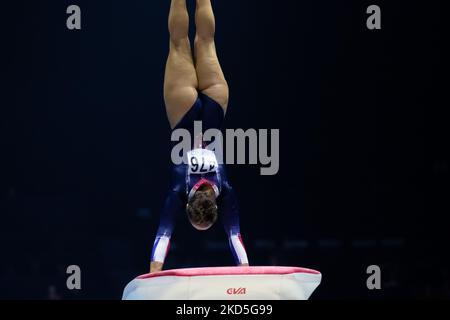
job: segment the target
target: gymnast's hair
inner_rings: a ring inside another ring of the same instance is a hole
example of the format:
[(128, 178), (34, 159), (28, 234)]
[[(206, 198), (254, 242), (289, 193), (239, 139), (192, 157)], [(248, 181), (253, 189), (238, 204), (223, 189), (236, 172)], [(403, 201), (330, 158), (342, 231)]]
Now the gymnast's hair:
[(188, 201), (187, 208), (187, 214), (189, 219), (191, 223), (196, 229), (201, 230), (207, 230), (217, 221), (218, 217), (218, 209), (215, 194), (209, 185), (205, 185), (200, 188), (196, 192), (192, 198)]

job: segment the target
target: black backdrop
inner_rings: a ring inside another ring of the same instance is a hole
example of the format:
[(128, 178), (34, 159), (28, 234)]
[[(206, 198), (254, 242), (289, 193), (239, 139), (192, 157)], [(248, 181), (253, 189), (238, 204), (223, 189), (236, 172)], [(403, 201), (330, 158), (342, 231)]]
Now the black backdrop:
[[(260, 1), (216, 0), (217, 49), (232, 92), (227, 123), (229, 128), (273, 128), (281, 131), (281, 164), (278, 176), (261, 177), (257, 166), (229, 166), (229, 174), (240, 199), (242, 233), (253, 265), (296, 265), (322, 270), (325, 279), (313, 298), (425, 298), (450, 296), (446, 241), (448, 237), (444, 216), (448, 211), (448, 149), (442, 64), (442, 7), (440, 2), (376, 1), (382, 10), (382, 30), (369, 31), (366, 27), (368, 1)], [(168, 48), (167, 15), (170, 1), (13, 1), (2, 10), (7, 26), (2, 46), (6, 85), (1, 101), (0, 258), (0, 298), (46, 298), (118, 299), (125, 284), (137, 275), (147, 272), (151, 247), (168, 182), (170, 129), (166, 120), (162, 94), (163, 73)], [(198, 233), (180, 218), (166, 268), (231, 265), (233, 261), (220, 225), (205, 233)], [(374, 263), (382, 268), (383, 290), (370, 292), (366, 287), (366, 268)], [(66, 7), (72, 3), (82, 7), (82, 31), (69, 31), (66, 27)], [(67, 291), (65, 267), (75, 264), (82, 268), (82, 291)]]

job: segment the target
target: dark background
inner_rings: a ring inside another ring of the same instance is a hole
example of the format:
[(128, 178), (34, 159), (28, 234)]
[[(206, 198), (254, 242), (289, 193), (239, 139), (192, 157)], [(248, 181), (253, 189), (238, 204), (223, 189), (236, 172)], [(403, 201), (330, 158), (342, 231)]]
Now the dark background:
[[(323, 272), (323, 281), (313, 299), (449, 298), (448, 226), (444, 218), (449, 212), (448, 128), (443, 108), (449, 104), (444, 92), (442, 45), (443, 8), (439, 1), (416, 3), (409, 1), (334, 1), (216, 0), (217, 49), (232, 91), (227, 127), (281, 129), (281, 166), (278, 176), (260, 177), (258, 166), (229, 166), (229, 175), (240, 198), (242, 231), (252, 265), (287, 265), (309, 267)], [(1, 102), (0, 241), (0, 299), (119, 299), (125, 285), (137, 275), (146, 273), (163, 200), (169, 181), (169, 128), (164, 109), (162, 85), (168, 45), (167, 18), (169, 1), (13, 1), (2, 9), (7, 32), (3, 39), (3, 74), (7, 75)], [(173, 238), (173, 246), (165, 267), (170, 268), (233, 265), (233, 260), (220, 224), (204, 234), (196, 231), (181, 218)], [(69, 31), (66, 27), (66, 7), (72, 3), (82, 7), (82, 31)], [(75, 264), (82, 268), (82, 291), (67, 291), (65, 267)], [(366, 7), (377, 3), (382, 9), (382, 31), (369, 31), (366, 27)], [(382, 268), (382, 291), (368, 291), (366, 267), (375, 264)]]

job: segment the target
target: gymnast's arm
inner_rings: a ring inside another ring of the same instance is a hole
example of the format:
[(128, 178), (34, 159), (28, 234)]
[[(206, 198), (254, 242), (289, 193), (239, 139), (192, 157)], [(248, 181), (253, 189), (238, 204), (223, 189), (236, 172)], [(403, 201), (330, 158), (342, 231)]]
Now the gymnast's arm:
[(228, 237), (230, 247), (232, 251), (233, 255), (235, 259), (236, 265), (241, 266), (249, 266), (248, 258), (241, 236), (240, 231), (239, 212), (239, 208), (235, 192), (228, 182), (224, 182), (222, 188), (221, 200), (219, 204), (221, 212), (221, 216), (222, 222)]
[(175, 171), (174, 179), (175, 177), (174, 183), (179, 182), (171, 188), (167, 197), (161, 214), (160, 223), (157, 233), (152, 252), (150, 273), (153, 273), (162, 271), (165, 260), (170, 248), (170, 242), (175, 225), (176, 217), (184, 210), (183, 191), (183, 186), (181, 182), (183, 180), (182, 176), (177, 178), (177, 174)]

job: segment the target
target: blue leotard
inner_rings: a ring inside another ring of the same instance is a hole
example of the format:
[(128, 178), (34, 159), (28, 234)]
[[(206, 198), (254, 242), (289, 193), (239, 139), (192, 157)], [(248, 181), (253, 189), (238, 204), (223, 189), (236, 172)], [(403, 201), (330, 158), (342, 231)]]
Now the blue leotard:
[[(241, 238), (239, 220), (239, 209), (236, 195), (228, 180), (224, 165), (219, 164), (214, 171), (201, 174), (192, 174), (189, 169), (189, 165), (185, 164), (172, 166), (171, 187), (167, 196), (163, 209), (161, 213), (160, 224), (154, 244), (152, 254), (152, 262), (164, 262), (170, 247), (170, 241), (175, 225), (176, 217), (181, 214), (185, 214), (186, 205), (190, 196), (195, 192), (196, 188), (206, 181), (215, 188), (216, 195), (216, 199), (219, 211), (219, 218), (224, 226), (235, 261), (239, 265), (248, 263), (247, 255)], [(216, 102), (200, 92), (198, 98), (193, 106), (174, 129), (186, 129), (193, 135), (195, 121), (202, 121), (203, 132), (209, 129), (222, 129), (225, 115), (222, 107)]]

